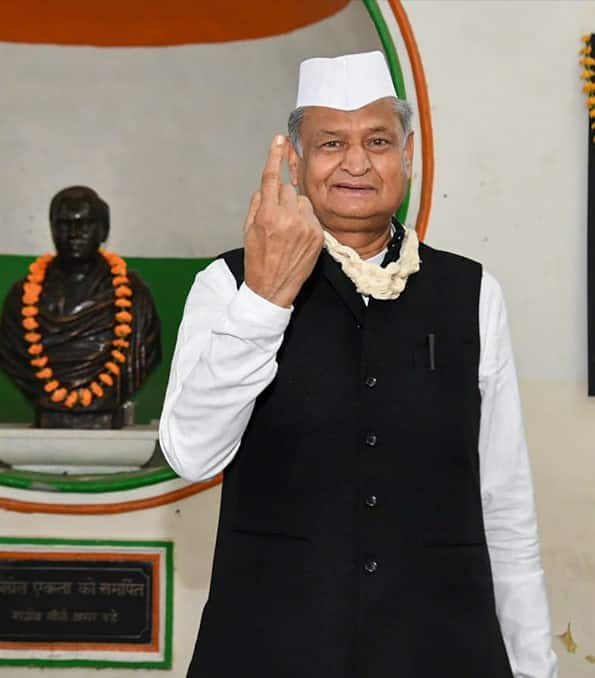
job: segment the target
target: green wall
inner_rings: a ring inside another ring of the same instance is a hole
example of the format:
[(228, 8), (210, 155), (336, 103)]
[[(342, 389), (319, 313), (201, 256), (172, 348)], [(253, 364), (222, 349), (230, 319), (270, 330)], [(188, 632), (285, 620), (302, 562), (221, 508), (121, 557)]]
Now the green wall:
[[(158, 369), (151, 375), (135, 397), (136, 405), (136, 423), (145, 424), (159, 417), (168, 377), (171, 358), (186, 297), (194, 279), (196, 273), (206, 267), (211, 260), (210, 258), (193, 259), (147, 258), (126, 257), (129, 268), (138, 272), (151, 289), (162, 324), (163, 359)], [(29, 423), (33, 422), (33, 408), (20, 392), (4, 374), (0, 371), (0, 422)], [(6, 294), (15, 281), (26, 275), (28, 266), (36, 257), (9, 255), (0, 255), (0, 298), (3, 304)]]

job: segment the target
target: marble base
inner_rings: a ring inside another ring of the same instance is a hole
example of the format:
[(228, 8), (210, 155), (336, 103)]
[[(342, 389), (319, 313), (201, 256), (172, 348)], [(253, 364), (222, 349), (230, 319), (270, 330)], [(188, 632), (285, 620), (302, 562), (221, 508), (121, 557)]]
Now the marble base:
[(145, 426), (136, 425), (116, 430), (54, 429), (41, 429), (16, 425), (0, 424), (0, 462), (17, 470), (34, 471), (46, 473), (89, 474), (122, 472), (138, 470), (150, 460), (158, 444), (158, 432), (156, 424)]

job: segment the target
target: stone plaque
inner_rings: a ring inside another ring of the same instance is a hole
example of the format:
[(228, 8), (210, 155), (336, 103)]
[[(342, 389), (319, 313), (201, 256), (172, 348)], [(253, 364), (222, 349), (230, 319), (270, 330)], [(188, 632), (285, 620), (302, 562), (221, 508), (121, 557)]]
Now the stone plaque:
[(16, 540), (0, 540), (0, 663), (29, 663), (33, 665), (80, 665), (167, 668), (171, 665), (172, 544), (168, 542), (100, 542), (45, 540)]

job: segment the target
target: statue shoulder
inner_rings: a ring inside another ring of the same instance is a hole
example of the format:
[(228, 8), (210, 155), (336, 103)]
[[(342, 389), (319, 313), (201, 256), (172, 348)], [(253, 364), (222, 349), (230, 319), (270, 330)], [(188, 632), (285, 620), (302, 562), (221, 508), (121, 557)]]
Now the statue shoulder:
[(149, 341), (153, 333), (159, 336), (160, 328), (160, 322), (154, 298), (148, 285), (136, 271), (128, 270), (127, 274), (133, 294), (134, 312), (137, 316), (136, 328), (142, 328), (142, 333), (146, 333), (145, 338)]
[(151, 291), (149, 286), (142, 278), (138, 272), (131, 270), (127, 270), (127, 276), (130, 282), (130, 285), (135, 295), (141, 295), (147, 298), (153, 299)]

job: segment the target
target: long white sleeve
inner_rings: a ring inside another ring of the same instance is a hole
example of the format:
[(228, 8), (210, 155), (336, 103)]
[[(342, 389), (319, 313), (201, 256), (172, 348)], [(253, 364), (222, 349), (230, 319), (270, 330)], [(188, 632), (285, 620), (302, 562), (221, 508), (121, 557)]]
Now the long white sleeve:
[(557, 674), (557, 659), (551, 648), (551, 632), (543, 569), (541, 565), (531, 472), (522, 420), (520, 400), (506, 312), (501, 289), (493, 277), (484, 272), (480, 298), (481, 353), (479, 382), (482, 400), (479, 448), (482, 498), (486, 534), (492, 567), (498, 618), (515, 678), (555, 678)]
[(169, 464), (181, 476), (189, 480), (204, 480), (217, 474), (233, 459), (252, 413), (256, 398), (274, 378), (277, 370), (276, 356), (292, 311), (272, 304), (254, 293), (244, 283), (238, 291), (234, 277), (223, 260), (216, 260), (197, 276), (188, 297), (179, 331), (160, 422), (159, 436), (162, 449)]

